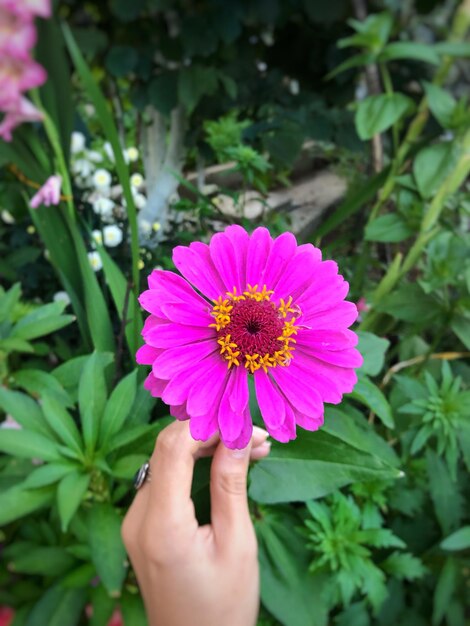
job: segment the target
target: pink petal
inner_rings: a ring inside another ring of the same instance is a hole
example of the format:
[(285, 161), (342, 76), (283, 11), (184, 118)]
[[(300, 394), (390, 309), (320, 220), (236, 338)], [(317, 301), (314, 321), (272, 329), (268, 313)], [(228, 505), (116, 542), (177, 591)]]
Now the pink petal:
[(270, 372), (282, 393), (285, 395), (294, 408), (310, 416), (316, 416), (323, 413), (323, 406), (322, 399), (315, 387), (308, 383), (303, 375), (303, 371), (298, 368), (293, 369), (293, 361), (289, 366), (272, 368)]
[(290, 259), (286, 266), (284, 271), (275, 287), (275, 299), (286, 299), (291, 295), (295, 302), (303, 292), (304, 293), (314, 279), (316, 266), (320, 265), (321, 257), (321, 252), (310, 244), (306, 244), (298, 248), (294, 257)]
[(243, 367), (236, 367), (231, 376), (233, 384), (229, 400), (232, 410), (238, 413), (242, 413), (248, 404), (249, 398), (248, 375), (247, 369)]
[(202, 298), (191, 286), (185, 279), (173, 272), (162, 270), (155, 270), (148, 276), (148, 282), (150, 290), (155, 290), (156, 293), (167, 302), (186, 302), (198, 305), (207, 304), (207, 301)]
[(245, 285), (241, 285), (241, 278), (239, 268), (237, 262), (237, 251), (229, 237), (224, 233), (217, 233), (211, 238), (210, 245), (210, 250), (211, 258), (225, 286), (225, 291), (232, 291), (235, 286), (238, 293), (245, 289)]
[(247, 256), (246, 279), (246, 285), (250, 284), (253, 286), (257, 284), (261, 286), (261, 278), (268, 258), (272, 243), (272, 239), (267, 229), (263, 227), (258, 227), (252, 234), (248, 245)]
[(306, 315), (302, 319), (302, 324), (306, 324), (313, 329), (317, 330), (321, 330), (346, 328), (356, 321), (358, 314), (357, 309), (354, 303), (346, 301), (342, 301), (331, 309)]
[(341, 367), (350, 368), (360, 368), (363, 362), (363, 358), (359, 351), (353, 348), (349, 349), (339, 350), (333, 351), (323, 350), (302, 349), (303, 353), (327, 363)]
[(276, 285), (291, 258), (294, 256), (297, 247), (296, 240), (293, 234), (289, 232), (285, 232), (274, 240), (262, 277), (260, 281), (260, 285), (266, 284), (268, 289), (273, 289)]
[(168, 381), (168, 383), (162, 396), (163, 401), (169, 405), (179, 405), (184, 404), (187, 400), (189, 391), (191, 387), (198, 379), (210, 363), (213, 357), (205, 357), (198, 365), (193, 368), (189, 368), (181, 371)]
[(323, 413), (320, 415), (313, 417), (308, 416), (301, 413), (295, 410), (295, 417), (297, 425), (308, 431), (315, 431), (319, 429), (323, 425), (324, 421)]
[(235, 285), (241, 292), (246, 289), (247, 282), (246, 277), (247, 252), (250, 238), (245, 229), (238, 225), (231, 225), (225, 229), (224, 233), (231, 242), (235, 253), (234, 257), (237, 271), (238, 281)]
[(214, 329), (194, 326), (188, 326), (172, 323), (166, 324), (159, 324), (147, 331), (144, 336), (146, 343), (154, 347), (161, 348), (170, 348), (212, 338), (216, 336)]
[(206, 441), (216, 434), (218, 427), (217, 418), (213, 412), (209, 415), (196, 415), (190, 417), (190, 433), (194, 440)]
[(268, 375), (261, 368), (254, 373), (254, 379), (256, 395), (263, 420), (268, 428), (278, 428), (283, 422), (285, 418), (285, 400), (279, 392), (277, 388)]
[(247, 407), (244, 412), (243, 418), (243, 424), (241, 432), (239, 436), (235, 440), (231, 441), (225, 440), (221, 437), (223, 442), (225, 446), (231, 449), (243, 449), (247, 446), (250, 441), (253, 431), (253, 427), (249, 407)]
[(154, 361), (152, 370), (155, 376), (164, 379), (169, 379), (185, 369), (196, 366), (201, 360), (218, 351), (219, 346), (214, 339), (208, 340), (169, 349), (162, 351), (160, 349), (158, 358)]
[(216, 269), (210, 255), (209, 246), (198, 242), (194, 242), (189, 247), (177, 246), (173, 251), (173, 262), (182, 275), (190, 282), (204, 295), (214, 300), (226, 292), (225, 286)]
[(285, 443), (296, 438), (296, 424), (294, 412), (291, 406), (286, 402), (285, 408), (286, 410), (286, 414), (284, 422), (280, 426), (276, 428), (271, 428), (267, 426), (268, 433), (271, 437), (280, 442)]
[(151, 372), (144, 382), (144, 388), (150, 392), (152, 396), (157, 397), (161, 397), (167, 385), (168, 381), (161, 380), (156, 378)]
[(157, 357), (161, 352), (161, 350), (152, 347), (147, 345), (142, 345), (138, 350), (136, 354), (136, 362), (139, 364), (150, 365), (154, 362)]
[(207, 310), (208, 306), (205, 302), (203, 306), (199, 305), (199, 307), (190, 306), (186, 303), (168, 303), (161, 306), (162, 313), (173, 322), (189, 325), (207, 327), (214, 322), (214, 318), (210, 316)]
[(298, 348), (295, 353), (294, 358), (289, 368), (294, 368), (293, 372), (296, 376), (301, 377), (311, 386), (314, 386), (316, 390), (325, 402), (336, 404), (340, 402), (343, 394), (351, 392), (357, 381), (357, 376), (355, 370), (330, 364), (304, 353), (302, 349)]
[(170, 407), (170, 415), (181, 421), (189, 420), (189, 416), (186, 410), (186, 406), (187, 405), (184, 404), (176, 406), (174, 405)]
[(352, 331), (347, 329), (341, 330), (324, 330), (300, 329), (296, 337), (298, 346), (305, 348), (316, 350), (326, 350), (331, 351), (342, 350), (356, 346), (358, 342), (358, 336)]
[(213, 405), (213, 399), (225, 386), (229, 377), (229, 371), (225, 361), (218, 355), (211, 357), (208, 366), (200, 370), (198, 379), (189, 390), (187, 402), (187, 411), (191, 416), (196, 415), (207, 414)]
[(230, 373), (226, 387), (221, 398), (218, 413), (218, 422), (221, 439), (224, 441), (235, 441), (240, 435), (244, 425), (244, 406), (241, 412), (234, 410), (231, 405), (230, 400), (233, 393), (233, 389), (235, 380), (235, 372), (243, 368), (237, 367), (234, 372)]

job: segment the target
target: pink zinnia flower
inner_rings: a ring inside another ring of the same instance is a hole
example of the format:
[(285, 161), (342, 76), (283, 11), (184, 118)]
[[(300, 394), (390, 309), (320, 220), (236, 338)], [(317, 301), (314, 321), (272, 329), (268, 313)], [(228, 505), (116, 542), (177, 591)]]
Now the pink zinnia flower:
[(334, 261), (321, 261), (321, 251), (310, 244), (298, 246), (292, 233), (285, 233), (273, 240), (266, 228), (257, 228), (251, 236), (240, 226), (230, 226), (222, 233), (215, 234), (208, 245), (196, 241), (188, 247), (179, 246), (174, 249), (173, 261), (183, 278), (169, 271), (155, 270), (149, 277), (149, 290), (140, 295), (140, 303), (150, 314), (142, 332), (146, 344), (137, 353), (138, 363), (153, 365), (144, 386), (155, 396), (160, 397), (171, 407), (171, 414), (178, 419), (190, 419), (191, 434), (195, 439), (206, 440), (218, 431), (226, 446), (233, 448), (245, 448), (251, 436), (252, 424), (249, 407), (249, 377), (253, 378), (256, 396), (266, 428), (273, 438), (286, 442), (296, 437), (296, 424), (308, 430), (316, 430), (323, 424), (323, 402), (340, 403), (343, 394), (352, 391), (357, 379), (354, 369), (362, 364), (362, 357), (355, 348), (358, 336), (347, 328), (358, 318), (354, 303), (344, 301), (349, 287), (340, 274)]
[(0, 0), (0, 7), (5, 9), (25, 19), (34, 16), (45, 18), (51, 17), (51, 4), (50, 0)]
[(22, 59), (27, 59), (30, 49), (35, 45), (36, 39), (36, 31), (33, 22), (29, 19), (25, 19), (3, 7), (0, 5), (0, 55), (7, 55)]
[(31, 59), (25, 60), (1, 54), (0, 57), (0, 108), (3, 110), (10, 110), (19, 103), (22, 93), (23, 92), (41, 85), (46, 81), (47, 75), (43, 67)]
[(44, 184), (32, 198), (30, 202), (31, 208), (35, 209), (42, 205), (48, 206), (59, 204), (61, 193), (61, 184), (62, 180), (61, 176), (56, 174), (57, 175), (50, 176)]
[(15, 128), (25, 122), (41, 121), (43, 119), (43, 115), (27, 98), (21, 98), (18, 104), (11, 107), (11, 110), (8, 110), (0, 123), (0, 137), (5, 141), (12, 141), (12, 133)]

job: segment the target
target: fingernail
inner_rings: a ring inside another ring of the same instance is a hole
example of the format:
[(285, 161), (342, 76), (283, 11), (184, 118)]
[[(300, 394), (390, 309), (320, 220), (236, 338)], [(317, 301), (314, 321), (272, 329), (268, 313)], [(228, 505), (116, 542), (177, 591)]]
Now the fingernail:
[(272, 442), (270, 441), (264, 441), (258, 448), (258, 450), (261, 452), (266, 452), (268, 455), (271, 449)]
[(231, 451), (231, 455), (233, 458), (240, 459), (244, 458), (248, 453), (248, 447), (246, 447), (242, 449), (232, 449)]

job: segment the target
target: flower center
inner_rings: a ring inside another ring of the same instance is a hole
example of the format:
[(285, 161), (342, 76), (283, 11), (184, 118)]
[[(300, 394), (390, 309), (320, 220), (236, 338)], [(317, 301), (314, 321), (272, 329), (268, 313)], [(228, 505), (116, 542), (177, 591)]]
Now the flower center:
[(285, 301), (281, 298), (279, 306), (270, 300), (274, 291), (268, 291), (265, 284), (262, 289), (248, 285), (247, 290), (238, 296), (235, 288), (225, 296), (220, 296), (214, 303), (211, 315), (216, 319), (210, 326), (216, 329), (222, 357), (228, 362), (228, 367), (243, 365), (252, 373), (261, 368), (266, 372), (269, 367), (286, 366), (291, 362), (295, 340), (293, 336), (298, 332), (294, 324), (301, 312), (298, 306), (292, 306), (292, 296)]

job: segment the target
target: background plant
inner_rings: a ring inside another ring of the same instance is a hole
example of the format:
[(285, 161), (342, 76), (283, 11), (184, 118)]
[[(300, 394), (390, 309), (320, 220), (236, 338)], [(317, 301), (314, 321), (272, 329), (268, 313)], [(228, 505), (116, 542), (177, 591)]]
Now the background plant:
[[(214, 1), (195, 6), (153, 1), (96, 3), (56, 2), (54, 19), (40, 23), (36, 56), (48, 71), (49, 81), (30, 96), (45, 120), (16, 129), (11, 143), (0, 145), (1, 262), (0, 323), (0, 408), (4, 417), (0, 431), (0, 514), (2, 545), (0, 604), (14, 608), (16, 624), (106, 624), (117, 607), (127, 626), (146, 624), (135, 578), (126, 561), (119, 533), (120, 521), (130, 501), (132, 474), (152, 450), (153, 440), (168, 418), (165, 406), (153, 400), (141, 386), (145, 372), (133, 365), (141, 324), (135, 295), (142, 287), (142, 276), (156, 265), (172, 269), (171, 246), (205, 237), (232, 220), (250, 229), (262, 221), (275, 233), (289, 228), (289, 215), (265, 211), (256, 221), (244, 216), (245, 192), (254, 193), (267, 208), (270, 190), (289, 183), (297, 159), (313, 153), (315, 167), (327, 165), (346, 176), (350, 187), (344, 200), (324, 216), (312, 235), (300, 234), (338, 261), (362, 313), (358, 332), (364, 361), (355, 390), (338, 407), (329, 407), (321, 432), (302, 432), (288, 447), (274, 443), (270, 457), (250, 469), (250, 505), (259, 540), (262, 608), (258, 625), (316, 626), (463, 625), (468, 621), (470, 427), (468, 394), (470, 337), (469, 194), (468, 33), (470, 18), (469, 2), (371, 2), (366, 13), (362, 2), (232, 2), (230, 9)], [(50, 174), (63, 175), (60, 205), (32, 210), (28, 201)], [(192, 493), (200, 522), (208, 520), (208, 460), (197, 465)], [(220, 209), (220, 197), (229, 196), (236, 210), (229, 216)], [(213, 164), (226, 169), (215, 184), (208, 173)]]

